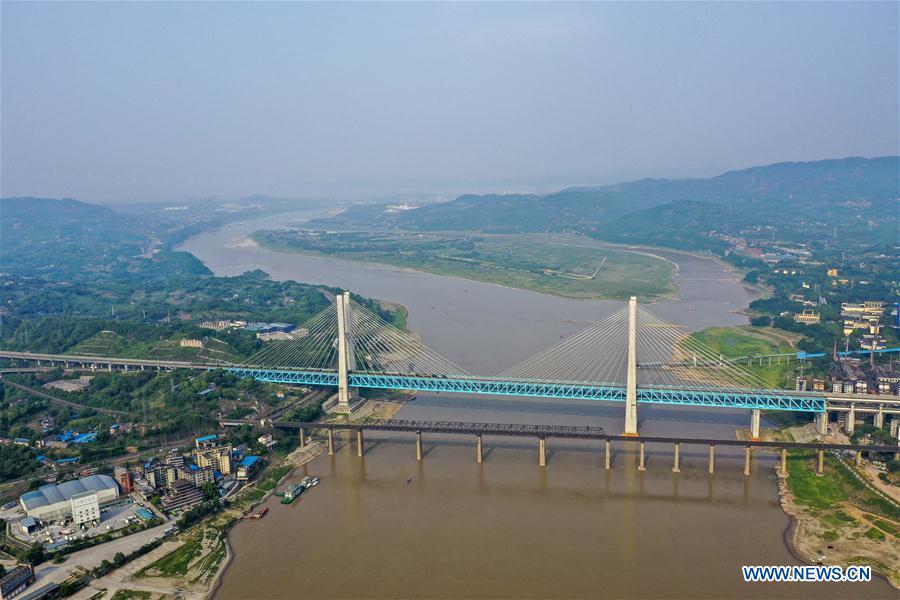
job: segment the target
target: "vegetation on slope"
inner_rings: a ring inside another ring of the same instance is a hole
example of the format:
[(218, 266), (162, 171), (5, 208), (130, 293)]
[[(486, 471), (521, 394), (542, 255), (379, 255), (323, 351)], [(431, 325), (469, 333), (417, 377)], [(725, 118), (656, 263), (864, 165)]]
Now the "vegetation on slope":
[(411, 211), (385, 213), (382, 207), (361, 205), (326, 222), (332, 225), (397, 228), (415, 230), (468, 230), (498, 232), (576, 232), (611, 241), (714, 250), (722, 244), (709, 231), (734, 233), (748, 227), (771, 227), (782, 240), (826, 234), (835, 239), (834, 226), (840, 227), (840, 238), (866, 243), (891, 243), (896, 240), (897, 217), (896, 200), (900, 195), (897, 173), (900, 163), (898, 156), (872, 159), (855, 158), (799, 163), (781, 163), (726, 173), (714, 178), (677, 180), (649, 179), (593, 188), (573, 188), (546, 195), (462, 196), (451, 202), (434, 204)]

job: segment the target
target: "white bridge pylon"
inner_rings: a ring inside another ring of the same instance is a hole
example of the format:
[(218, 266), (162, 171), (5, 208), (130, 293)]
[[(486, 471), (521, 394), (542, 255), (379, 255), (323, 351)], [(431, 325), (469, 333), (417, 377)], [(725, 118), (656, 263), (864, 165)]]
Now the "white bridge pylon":
[(338, 367), (338, 402), (336, 412), (346, 414), (351, 412), (350, 402), (352, 393), (349, 383), (349, 372), (356, 370), (355, 352), (351, 351), (354, 346), (351, 330), (348, 321), (350, 310), (350, 292), (346, 292), (335, 297), (335, 301), (337, 321)]
[(349, 384), (349, 374), (354, 373), (398, 374), (449, 377), (472, 377), (470, 373), (425, 346), (415, 334), (399, 329), (368, 308), (353, 300), (348, 291), (336, 296), (333, 304), (295, 330), (294, 339), (282, 340), (268, 343), (265, 348), (245, 361), (244, 365), (274, 369), (293, 370), (338, 371), (338, 403), (334, 412), (349, 413), (354, 390)]

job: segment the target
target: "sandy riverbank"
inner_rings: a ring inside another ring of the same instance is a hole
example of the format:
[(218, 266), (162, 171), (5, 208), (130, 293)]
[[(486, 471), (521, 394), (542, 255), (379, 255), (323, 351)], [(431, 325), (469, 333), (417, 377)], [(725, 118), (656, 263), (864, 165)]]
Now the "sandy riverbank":
[(784, 543), (797, 560), (810, 564), (839, 565), (845, 567), (849, 565), (868, 565), (880, 576), (888, 581), (893, 587), (900, 589), (900, 540), (895, 536), (888, 535), (882, 540), (874, 539), (865, 535), (871, 528), (870, 522), (880, 517), (864, 511), (847, 502), (841, 503), (840, 510), (846, 517), (838, 521), (826, 515), (818, 514), (816, 510), (799, 503), (784, 478), (779, 478), (778, 490), (781, 507), (791, 520), (784, 533)]

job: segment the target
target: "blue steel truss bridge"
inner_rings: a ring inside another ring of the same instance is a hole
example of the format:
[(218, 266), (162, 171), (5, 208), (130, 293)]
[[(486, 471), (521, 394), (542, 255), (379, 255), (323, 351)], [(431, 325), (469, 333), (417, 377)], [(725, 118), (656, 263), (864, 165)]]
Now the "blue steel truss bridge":
[(397, 328), (344, 293), (329, 307), (293, 331), (286, 339), (268, 342), (265, 348), (242, 363), (198, 363), (34, 354), (0, 350), (0, 358), (100, 365), (115, 368), (164, 368), (223, 369), (242, 377), (277, 383), (335, 387), (338, 391), (335, 413), (351, 413), (357, 388), (622, 402), (625, 407), (625, 435), (637, 435), (637, 405), (655, 404), (750, 409), (752, 437), (758, 437), (760, 410), (815, 412), (821, 433), (827, 425), (827, 411), (849, 412), (848, 424), (857, 412), (875, 414), (875, 424), (880, 426), (885, 414), (900, 415), (900, 397), (861, 397), (772, 389), (769, 383), (742, 363), (744, 359), (727, 359), (705, 345), (682, 326), (667, 323), (636, 303), (634, 298), (616, 312), (497, 375), (472, 374), (424, 345), (417, 335)]

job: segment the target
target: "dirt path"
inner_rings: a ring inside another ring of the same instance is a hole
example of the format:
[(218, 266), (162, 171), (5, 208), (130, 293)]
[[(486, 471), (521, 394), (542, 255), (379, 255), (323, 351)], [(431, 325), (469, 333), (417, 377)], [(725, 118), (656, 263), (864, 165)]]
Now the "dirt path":
[(202, 593), (198, 593), (181, 589), (169, 582), (155, 581), (151, 578), (135, 578), (135, 573), (153, 563), (157, 560), (181, 547), (186, 542), (182, 540), (172, 540), (166, 542), (146, 555), (142, 556), (101, 578), (93, 580), (88, 586), (71, 597), (75, 600), (87, 600), (99, 592), (106, 590), (105, 598), (110, 598), (119, 590), (133, 590), (149, 592), (169, 598), (175, 595), (182, 598), (189, 599), (201, 600), (206, 596)]
[(766, 328), (752, 332), (752, 333), (768, 339), (781, 341), (789, 345), (793, 349), (797, 349), (796, 343), (800, 338), (800, 336), (787, 334), (773, 328)]
[(75, 552), (66, 556), (64, 562), (58, 564), (51, 562), (43, 563), (35, 569), (36, 585), (44, 585), (50, 582), (61, 583), (69, 578), (74, 568), (92, 569), (100, 565), (104, 559), (111, 561), (117, 552), (121, 552), (126, 555), (157, 538), (162, 537), (162, 532), (172, 524), (168, 521), (160, 525), (101, 544)]

